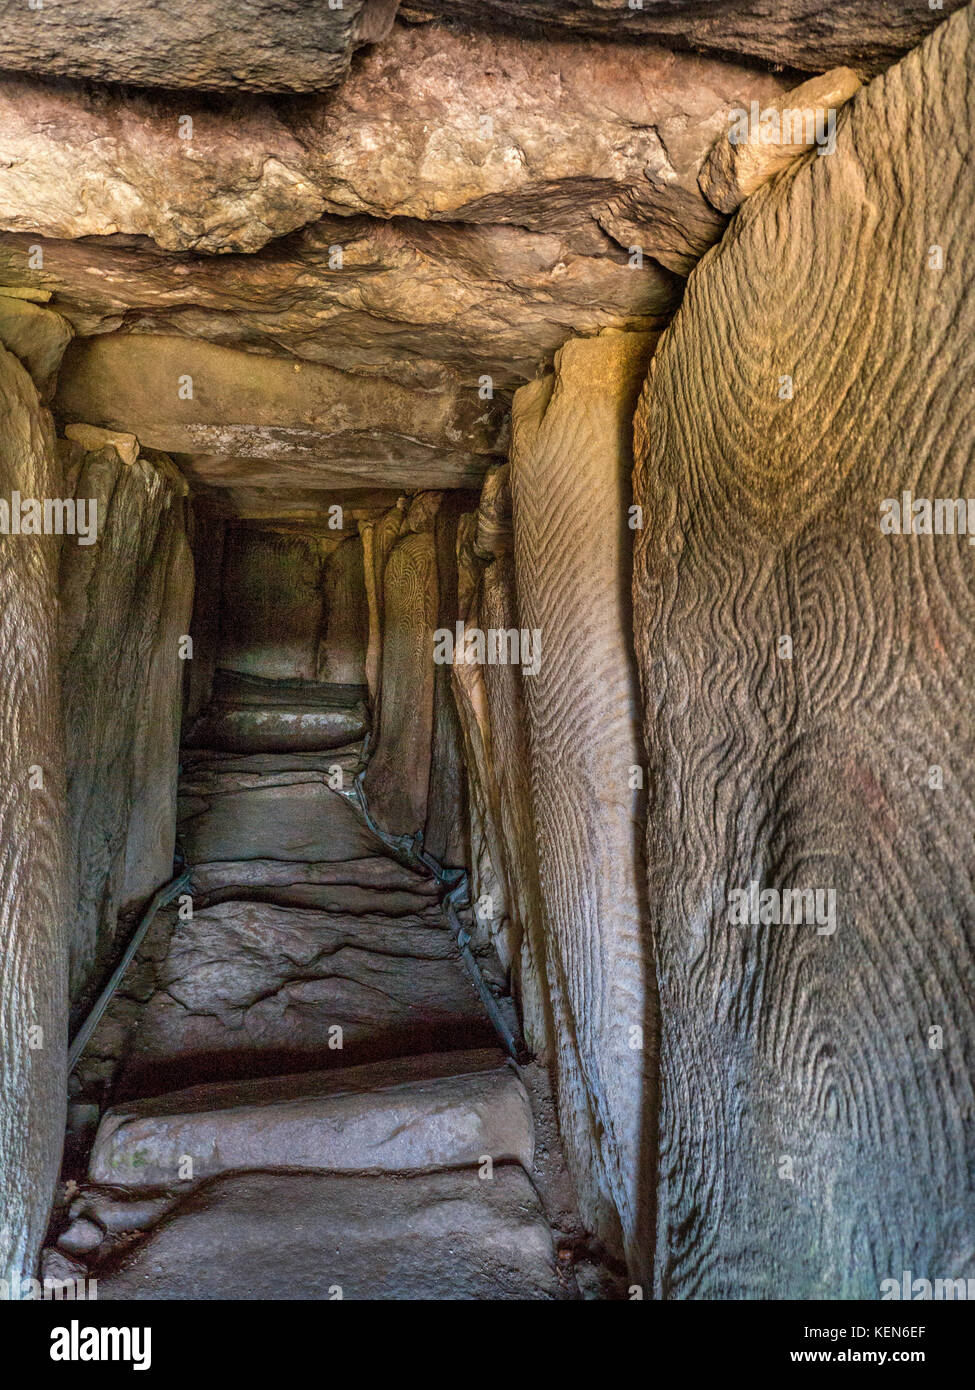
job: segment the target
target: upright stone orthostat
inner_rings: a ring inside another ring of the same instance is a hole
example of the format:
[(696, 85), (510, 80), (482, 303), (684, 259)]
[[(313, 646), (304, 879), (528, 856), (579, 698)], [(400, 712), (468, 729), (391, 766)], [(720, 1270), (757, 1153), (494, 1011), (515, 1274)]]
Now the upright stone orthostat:
[(365, 579), (369, 625), (366, 659), (366, 677), (373, 708), (374, 725), (378, 723), (382, 675), (382, 654), (384, 627), (384, 573), (389, 554), (402, 527), (406, 502), (405, 496), (375, 521), (369, 520), (358, 523), (363, 542)]
[(73, 1004), (88, 1001), (114, 960), (119, 912), (142, 905), (171, 876), (176, 826), (176, 786), (183, 663), (179, 654), (180, 637), (188, 631), (193, 589), (193, 564), (185, 532), (184, 482), (167, 458), (139, 456), (128, 464), (108, 442), (101, 449), (70, 445), (64, 450), (78, 500), (96, 500), (98, 544), (82, 546), (67, 538), (61, 554), (59, 604), (62, 681), (65, 719), (70, 902), (70, 978)]
[[(647, 853), (662, 1020), (661, 1115), (656, 1282), (660, 1297), (879, 1298), (886, 1279), (971, 1277), (974, 1039), (972, 852), (975, 557), (968, 534), (884, 534), (885, 499), (964, 499), (975, 495), (971, 445), (974, 315), (965, 233), (975, 198), (971, 141), (973, 10), (960, 11), (890, 72), (858, 93), (840, 126), (835, 154), (810, 160), (753, 194), (722, 244), (692, 274), (683, 306), (658, 351), (637, 419), (636, 499), (645, 509), (635, 574), (635, 610), (651, 782)], [(785, 893), (806, 892), (803, 925), (784, 924)]]
[[(0, 1278), (11, 1284), (32, 1276), (58, 1172), (64, 1128), (67, 1030), (67, 903), (64, 878), (64, 737), (61, 719), (57, 640), (57, 577), (60, 542), (57, 536), (0, 534), (0, 945), (0, 1241)], [(56, 458), (53, 424), (28, 373), (12, 354), (0, 345), (0, 497), (10, 509), (19, 497), (38, 500), (62, 497), (61, 471)]]
[(413, 501), (401, 534), (390, 552), (384, 573), (381, 699), (377, 744), (364, 780), (369, 803), (380, 825), (395, 834), (412, 833), (425, 825), (432, 748), (435, 675), (433, 640), (438, 618), (438, 581), (434, 523), (439, 494), (422, 492)]
[(644, 1277), (649, 1224), (649, 1161), (655, 1124), (656, 1021), (642, 860), (642, 795), (634, 772), (643, 766), (629, 595), (632, 546), (627, 524), (630, 493), (632, 413), (654, 340), (651, 335), (610, 333), (569, 342), (556, 357), (555, 373), (518, 391), (514, 397), (511, 478), (520, 628), (539, 631), (541, 646), (537, 674), (524, 676), (533, 817), (537, 841), (549, 991), (556, 1014), (557, 1059), (563, 1127), (585, 1217), (601, 1235), (622, 1241), (634, 1272)]
[[(432, 749), (424, 843), (426, 850), (442, 863), (453, 867), (465, 865), (468, 857), (464, 827), (466, 816), (465, 778), (461, 728), (452, 688), (450, 666), (443, 664), (436, 667), (435, 678)], [(458, 617), (458, 576), (457, 543), (460, 503), (446, 500), (436, 515), (435, 528), (438, 579), (439, 627), (453, 629)]]
[(356, 533), (332, 548), (324, 563), (325, 621), (318, 647), (318, 680), (344, 685), (366, 685), (366, 664), (369, 634), (369, 614), (364, 567), (364, 549), (362, 540)]

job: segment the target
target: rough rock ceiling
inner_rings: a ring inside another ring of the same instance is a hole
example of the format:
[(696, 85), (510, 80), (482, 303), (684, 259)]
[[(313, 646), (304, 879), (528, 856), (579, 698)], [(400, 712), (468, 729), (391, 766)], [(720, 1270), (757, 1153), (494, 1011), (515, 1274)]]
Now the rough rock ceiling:
[[(661, 328), (679, 299), (682, 281), (651, 262), (635, 272), (624, 252), (598, 231), (587, 241), (580, 235), (529, 232), (514, 226), (425, 223), (411, 219), (381, 220), (359, 217), (328, 217), (251, 255), (205, 256), (163, 253), (149, 242), (120, 237), (45, 242), (44, 269), (27, 273), (29, 249), (38, 239), (28, 234), (0, 236), (0, 284), (32, 283), (54, 293), (53, 303), (82, 336), (111, 332), (181, 334), (258, 352), (290, 356), (429, 390), (460, 382), (473, 387), (486, 372), (501, 391), (524, 383), (572, 332), (593, 333), (604, 327)], [(329, 265), (335, 245), (342, 246), (342, 267)]]
[[(766, 59), (817, 70), (844, 60), (865, 71), (907, 47), (940, 16), (925, 9), (904, 16), (873, 0), (814, 16), (811, 0), (776, 6), (775, 26), (758, 3), (643, 4), (489, 0), (407, 7), (394, 25), (392, 3), (348, 0), (343, 9), (253, 0), (235, 9), (233, 25), (207, 1), (121, 7), (106, 0), (68, 0), (37, 12), (0, 0), (0, 67), (9, 69), (0, 86), (0, 283), (49, 300), (82, 339), (65, 358), (57, 404), (62, 418), (131, 430), (149, 446), (175, 451), (194, 480), (231, 488), (471, 486), (507, 443), (501, 424), (510, 391), (538, 374), (568, 337), (613, 328), (659, 330), (677, 305), (685, 276), (726, 225), (698, 188), (700, 166), (733, 106), (779, 98), (800, 80), (796, 72), (769, 72)], [(172, 401), (169, 380), (189, 373), (197, 383), (193, 401)]]
[[(397, 12), (397, 0), (345, 0), (341, 8), (299, 0), (235, 0), (231, 15), (219, 0), (65, 0), (34, 11), (20, 0), (0, 0), (4, 66), (11, 70), (169, 88), (287, 92), (319, 91), (342, 80), (355, 49), (385, 37)], [(640, 0), (506, 0), (405, 0), (398, 12), (410, 22), (455, 21), (484, 30), (517, 30), (611, 39), (654, 40), (668, 46), (747, 56), (817, 72), (842, 63), (876, 72), (910, 49), (962, 1), (946, 0), (940, 11), (923, 4), (879, 4), (874, 0), (847, 0), (845, 4), (827, 5), (818, 0)]]
[(385, 37), (395, 16), (398, 0), (344, 0), (340, 8), (301, 0), (234, 0), (231, 14), (221, 0), (62, 0), (35, 10), (17, 0), (0, 0), (4, 65), (7, 69), (156, 87), (262, 91), (318, 91), (341, 80), (356, 47)]
[[(362, 55), (338, 90), (308, 98), (219, 101), (207, 97), (71, 86), (13, 77), (0, 84), (0, 226), (64, 238), (121, 233), (144, 235), (171, 251), (251, 252), (327, 213), (518, 226), (532, 231), (572, 233), (598, 245), (601, 228), (616, 236), (618, 222), (638, 223), (644, 254), (685, 273), (724, 227), (697, 187), (696, 176), (703, 154), (726, 123), (727, 109), (751, 98), (764, 102), (794, 84), (758, 69), (636, 44), (559, 41), (461, 34), (446, 28), (396, 26), (388, 41)], [(635, 229), (627, 224), (618, 241), (628, 247)]]
[(850, 0), (839, 5), (819, 0), (641, 0), (631, 8), (627, 0), (423, 0), (422, 4), (404, 3), (401, 16), (417, 21), (446, 17), (485, 27), (504, 26), (597, 37), (618, 36), (656, 40), (676, 47), (750, 56), (811, 71), (821, 71), (835, 65), (849, 65), (874, 74), (904, 54), (966, 0), (944, 0), (943, 9), (931, 11), (926, 4), (879, 3), (875, 0)]

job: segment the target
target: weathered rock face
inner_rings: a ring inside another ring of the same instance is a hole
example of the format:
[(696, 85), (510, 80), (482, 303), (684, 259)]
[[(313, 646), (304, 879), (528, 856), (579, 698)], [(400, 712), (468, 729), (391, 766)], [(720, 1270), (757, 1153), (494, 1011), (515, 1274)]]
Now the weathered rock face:
[[(431, 760), (423, 848), (443, 864), (459, 867), (467, 864), (465, 778), (461, 731), (448, 664), (438, 664), (435, 673)], [(459, 515), (463, 503), (462, 499), (446, 500), (439, 509), (434, 524), (438, 581), (438, 628), (453, 630), (459, 615), (457, 545)]]
[(264, 353), (285, 355), (425, 389), (462, 384), (474, 388), (485, 373), (501, 391), (531, 380), (540, 361), (549, 360), (571, 331), (583, 333), (610, 326), (641, 331), (661, 326), (678, 301), (680, 281), (649, 258), (635, 267), (625, 251), (595, 226), (580, 232), (531, 232), (514, 225), (442, 223), (331, 216), (267, 246), (260, 254), (205, 255), (162, 252), (144, 240), (44, 241), (44, 267), (31, 270), (27, 261), (37, 236), (0, 233), (0, 282), (41, 286), (57, 295), (58, 308), (81, 336), (112, 331), (186, 335)]
[(32, 379), (43, 403), (49, 404), (56, 382), (57, 372), (65, 350), (72, 336), (71, 327), (60, 315), (27, 300), (6, 294), (0, 288), (0, 341), (20, 362)]
[(0, 12), (3, 28), (3, 67), (7, 70), (123, 83), (129, 86), (265, 92), (319, 91), (342, 80), (352, 53), (360, 45), (384, 39), (396, 14), (396, 0), (343, 0), (340, 6), (280, 3), (276, 0), (245, 0), (229, 17), (224, 7), (210, 0), (177, 0), (164, 8), (106, 0), (61, 0), (55, 5), (32, 9), (13, 0), (1, 0)]
[[(12, 285), (56, 290), (58, 307), (81, 335), (120, 329), (121, 337), (73, 352), (63, 382), (66, 417), (134, 431), (146, 445), (175, 453), (193, 482), (224, 487), (479, 486), (487, 455), (505, 449), (486, 387), (500, 393), (531, 379), (571, 332), (661, 328), (677, 299), (678, 281), (725, 224), (697, 188), (697, 168), (734, 103), (774, 98), (785, 84), (764, 72), (634, 44), (579, 45), (399, 26), (373, 60), (357, 62), (338, 99), (316, 98), (289, 106), (54, 87), (22, 76), (0, 84), (0, 202), (8, 234), (0, 248), (0, 275)], [(211, 382), (210, 400), (172, 404), (158, 387), (175, 367), (177, 378), (203, 371)], [(248, 350), (248, 357), (201, 357), (174, 334)], [(345, 374), (293, 376), (304, 361)], [(300, 359), (254, 365), (253, 353)], [(152, 340), (132, 348), (128, 333)], [(328, 405), (342, 398), (341, 420)]]
[(234, 527), (228, 530), (224, 542), (219, 611), (221, 618), (217, 664), (220, 669), (271, 680), (312, 681), (316, 677), (318, 642), (326, 619), (318, 538), (274, 530)]
[(306, 107), (293, 129), (319, 155), (318, 180), (327, 211), (483, 223), (512, 223), (538, 232), (602, 226), (612, 234), (616, 200), (625, 200), (642, 223), (640, 243), (646, 255), (684, 272), (720, 233), (721, 225), (701, 198), (694, 177), (703, 153), (726, 119), (726, 106), (747, 98), (763, 100), (781, 91), (779, 79), (760, 72), (638, 44), (590, 43), (583, 48), (570, 42), (463, 34), (451, 30), (398, 28), (388, 44), (372, 51), (343, 84), (341, 108), (329, 100)]
[(825, 9), (815, 0), (783, 0), (771, 7), (766, 0), (644, 0), (632, 7), (609, 0), (422, 0), (422, 4), (404, 3), (401, 10), (404, 19), (426, 20), (435, 15), (461, 20), (476, 26), (495, 25), (574, 33), (580, 36), (643, 38), (724, 53), (739, 53), (812, 71), (844, 63), (874, 72), (904, 54), (962, 1), (944, 0), (943, 9), (879, 5), (873, 0), (857, 0), (841, 7)]
[[(54, 88), (23, 77), (0, 85), (0, 201), (9, 235), (0, 248), (1, 276), (11, 284), (56, 288), (59, 306), (83, 335), (108, 329), (194, 336), (448, 392), (456, 378), (472, 386), (489, 375), (499, 391), (529, 380), (571, 332), (657, 328), (676, 302), (675, 278), (664, 266), (684, 274), (724, 227), (697, 187), (697, 168), (733, 104), (776, 97), (786, 84), (764, 72), (634, 44), (579, 45), (401, 27), (343, 83), (341, 100), (315, 99), (287, 108), (254, 103), (224, 107), (194, 98)], [(244, 253), (217, 267), (196, 256), (161, 254), (144, 237), (170, 252)], [(44, 264), (31, 252), (41, 238), (101, 237), (103, 244), (43, 241)], [(446, 480), (426, 472), (414, 481), (439, 487)], [(183, 446), (181, 453), (217, 452), (212, 446)]]
[(194, 719), (204, 710), (211, 699), (220, 646), (220, 631), (223, 594), (223, 555), (227, 526), (222, 518), (213, 516), (204, 508), (190, 507), (189, 512), (195, 579), (191, 630), (194, 654), (185, 684), (182, 714), (186, 723)]
[(127, 464), (109, 444), (88, 453), (78, 444), (64, 449), (67, 476), (77, 500), (97, 509), (97, 544), (78, 544), (70, 537), (62, 549), (60, 579), (60, 644), (68, 761), (67, 794), (71, 913), (70, 964), (73, 1000), (89, 994), (115, 953), (118, 914), (138, 905), (171, 877), (175, 836), (180, 699), (183, 671), (179, 640), (188, 630), (193, 591), (193, 568), (186, 535), (184, 511), (185, 483), (166, 458), (141, 456)]
[[(540, 900), (537, 887), (537, 868), (528, 784), (528, 761), (521, 668), (513, 664), (481, 665), (456, 661), (451, 670), (453, 690), (463, 737), (470, 837), (469, 861), (478, 933), (492, 942), (502, 962), (510, 969), (523, 1009), (526, 1037), (539, 1055), (550, 1057), (550, 1035), (537, 992), (535, 959), (541, 938)], [(517, 627), (508, 463), (487, 475), (477, 513), (462, 516), (458, 531), (458, 616), (466, 631), (508, 631)]]
[[(811, 160), (757, 192), (738, 214), (733, 235), (700, 266), (657, 355), (637, 420), (637, 493), (646, 525), (639, 538), (634, 592), (652, 786), (647, 852), (662, 1015), (662, 1097), (656, 1289), (667, 1297), (878, 1298), (881, 1281), (908, 1268), (964, 1277), (970, 1270), (972, 1076), (975, 1042), (970, 834), (974, 787), (971, 716), (975, 596), (968, 540), (953, 534), (923, 534), (884, 534), (884, 499), (972, 496), (970, 381), (973, 308), (965, 259), (956, 252), (975, 194), (971, 148), (972, 9), (966, 9), (853, 101), (831, 158)], [(802, 925), (776, 925), (786, 889), (821, 893)]]
[[(4, 29), (4, 67), (8, 70), (127, 83), (133, 86), (257, 92), (317, 92), (342, 80), (356, 47), (386, 39), (397, 10), (396, 0), (344, 0), (341, 7), (278, 4), (265, 0), (248, 0), (229, 22), (225, 11), (208, 0), (198, 4), (180, 0), (164, 12), (139, 6), (66, 0), (43, 12), (6, 0), (0, 6)], [(438, 17), (480, 28), (521, 28), (548, 35), (555, 33), (615, 40), (648, 40), (751, 56), (813, 70), (843, 61), (875, 69), (903, 54), (939, 22), (940, 12), (889, 9), (864, 0), (827, 15), (810, 0), (792, 0), (772, 12), (757, 0), (645, 0), (638, 8), (597, 0), (424, 0), (423, 5), (403, 4), (402, 17), (415, 21)], [(945, 0), (944, 11), (951, 12), (954, 0)]]
[(818, 158), (832, 154), (838, 113), (860, 87), (858, 75), (848, 68), (840, 68), (810, 79), (761, 110), (757, 121), (745, 116), (719, 137), (703, 163), (698, 183), (711, 204), (729, 215), (758, 188), (805, 155), (815, 153)]
[[(194, 590), (194, 568), (184, 526), (174, 523), (170, 539), (168, 580), (147, 667), (145, 711), (136, 728), (133, 753), (133, 792), (127, 837), (122, 911), (130, 904), (144, 904), (171, 875), (176, 824), (176, 777), (180, 743), (183, 664), (178, 653), (188, 631)], [(179, 509), (185, 524), (185, 506)]]
[(379, 711), (382, 677), (382, 655), (385, 626), (384, 599), (384, 575), (389, 554), (403, 526), (407, 500), (403, 495), (378, 518), (363, 518), (359, 524), (363, 545), (369, 628), (366, 661), (366, 675), (375, 714)]
[[(538, 1055), (552, 1066), (556, 1053), (555, 1015), (566, 1018), (566, 1004), (558, 973), (546, 971), (547, 954), (534, 820), (531, 802), (531, 759), (529, 750), (525, 682), (519, 667), (500, 664), (483, 670), (489, 712), (491, 757), (497, 788), (497, 829), (491, 842), (492, 852), (499, 855), (499, 868), (504, 885), (504, 904), (510, 916), (512, 973), (524, 1015), (525, 1036)], [(510, 630), (519, 624), (508, 469), (501, 489), (505, 529), (499, 538), (495, 531), (496, 513), (492, 518), (491, 560), (482, 574), (477, 612), (479, 625), (486, 630)], [(478, 550), (485, 552), (486, 528), (483, 504), (478, 517)]]
[[(726, 106), (773, 97), (785, 86), (767, 73), (637, 44), (591, 43), (583, 49), (570, 42), (461, 34), (449, 29), (399, 26), (388, 41), (362, 58), (334, 96), (279, 108), (258, 101), (221, 107), (200, 98), (66, 91), (21, 77), (0, 85), (2, 226), (57, 237), (129, 233), (149, 236), (167, 250), (252, 251), (328, 212), (519, 225), (538, 231), (598, 226), (616, 198), (631, 199), (643, 222), (644, 253), (685, 271), (719, 233), (722, 225), (696, 188), (696, 167), (725, 120)], [(98, 199), (80, 196), (96, 185)]]
[(365, 661), (368, 641), (369, 621), (364, 569), (364, 551), (361, 539), (357, 536), (343, 541), (332, 550), (325, 563), (324, 585), (325, 599), (325, 624), (316, 656), (318, 678), (325, 682), (349, 686), (366, 686)]
[[(0, 544), (0, 872), (0, 1100), (0, 1279), (17, 1280), (32, 1275), (56, 1180), (64, 1130), (67, 1026), (67, 953), (64, 817), (64, 741), (61, 721), (57, 642), (58, 536), (2, 534)], [(52, 422), (28, 373), (13, 354), (0, 345), (0, 498), (9, 509), (14, 491), (33, 499), (61, 497), (62, 490)]]
[[(314, 220), (324, 209), (322, 195), (305, 178), (301, 146), (267, 102), (237, 103), (223, 113), (202, 97), (122, 95), (116, 89), (47, 84), (25, 77), (8, 77), (0, 89), (0, 148), (3, 158), (0, 191), (4, 227), (52, 236), (77, 237), (125, 233), (146, 235), (168, 249), (254, 251), (270, 240)], [(180, 125), (181, 115), (194, 123)]]
[[(505, 872), (509, 856), (502, 840), (498, 788), (499, 772), (493, 750), (492, 716), (483, 666), (455, 660), (452, 670), (452, 685), (463, 737), (467, 784), (469, 858), (472, 898), (475, 904), (475, 932), (480, 940), (491, 941), (507, 969), (516, 960), (520, 944), (521, 922), (515, 918), (509, 899), (511, 895)], [(461, 519), (458, 538), (459, 580), (459, 620), (464, 624), (465, 642), (468, 631), (482, 629), (480, 597), (481, 562), (473, 552), (472, 535), (476, 526), (475, 516), (468, 514)]]
[(586, 1217), (611, 1240), (618, 1220), (632, 1268), (646, 1272), (639, 1245), (649, 1234), (648, 1162), (655, 1128), (656, 1010), (639, 839), (643, 799), (634, 774), (641, 769), (635, 663), (630, 646), (630, 420), (654, 341), (645, 335), (612, 335), (570, 343), (557, 355), (555, 375), (521, 389), (514, 398), (511, 473), (519, 626), (536, 634), (536, 668), (524, 680), (531, 790), (550, 997), (559, 999), (555, 1018), (563, 1125)]

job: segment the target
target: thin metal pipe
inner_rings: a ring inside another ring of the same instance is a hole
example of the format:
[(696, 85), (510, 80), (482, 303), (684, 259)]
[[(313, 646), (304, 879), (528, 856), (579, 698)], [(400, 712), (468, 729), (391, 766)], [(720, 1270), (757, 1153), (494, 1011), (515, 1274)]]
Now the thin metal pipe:
[(451, 885), (440, 903), (466, 969), (495, 1030), (509, 1055), (520, 1064), (526, 1061), (529, 1054), (523, 1043), (516, 1036), (500, 1010), (497, 1000), (488, 987), (470, 945), (471, 938), (457, 915), (456, 905), (468, 898), (468, 874), (463, 870), (446, 868), (423, 848), (423, 832), (419, 829), (413, 836), (403, 835), (395, 836), (385, 831), (375, 822), (369, 809), (363, 783), (364, 772), (360, 772), (355, 778), (351, 790), (342, 792), (359, 812), (371, 833), (396, 855), (406, 860), (411, 867), (425, 868), (442, 885)]
[(68, 1075), (72, 1073), (77, 1062), (88, 1043), (154, 918), (159, 909), (178, 895), (183, 888), (189, 885), (193, 870), (189, 868), (157, 890), (140, 920), (114, 972), (82, 1024), (70, 1045), (68, 1053)]
[(468, 881), (466, 872), (462, 879), (443, 899), (442, 906), (466, 968), (494, 1028), (510, 1057), (520, 1065), (529, 1059), (528, 1051), (521, 1040), (517, 1038), (504, 1017), (494, 996), (487, 985), (469, 945), (471, 938), (458, 917), (454, 900), (456, 894), (458, 902), (467, 897)]
[[(395, 836), (383, 830), (372, 818), (359, 773), (346, 797), (356, 806), (370, 832), (387, 847), (414, 867), (423, 867), (443, 885), (451, 885), (441, 905), (467, 971), (495, 1030), (509, 1055), (519, 1063), (526, 1059), (527, 1051), (509, 1026), (485, 981), (470, 946), (471, 938), (458, 917), (456, 906), (468, 896), (468, 874), (462, 870), (446, 868), (422, 847), (422, 830), (411, 836), (405, 835)], [(112, 975), (70, 1045), (68, 1055), (68, 1074), (73, 1071), (158, 911), (189, 885), (193, 869), (188, 869), (159, 889), (150, 902)]]

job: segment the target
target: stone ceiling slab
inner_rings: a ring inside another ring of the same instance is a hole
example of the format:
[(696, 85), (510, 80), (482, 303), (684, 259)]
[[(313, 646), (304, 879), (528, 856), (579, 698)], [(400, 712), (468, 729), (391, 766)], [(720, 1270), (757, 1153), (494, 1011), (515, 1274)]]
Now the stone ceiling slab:
[(258, 100), (221, 102), (194, 94), (134, 94), (124, 89), (66, 89), (30, 79), (9, 76), (0, 85), (0, 223), (4, 229), (64, 238), (121, 233), (149, 236), (165, 249), (248, 253), (326, 213), (509, 224), (547, 232), (597, 225), (625, 197), (640, 208), (642, 252), (685, 274), (724, 226), (697, 188), (697, 171), (707, 150), (727, 121), (728, 107), (773, 98), (790, 85), (765, 72), (640, 44), (574, 43), (459, 33), (447, 28), (401, 26), (358, 61), (339, 89), (323, 96), (276, 104)]
[(728, 108), (745, 100), (767, 100), (791, 85), (764, 71), (637, 43), (578, 42), (467, 33), (439, 26), (412, 28), (400, 24), (383, 45), (362, 56), (336, 96), (298, 105), (292, 130), (316, 157), (316, 181), (328, 211), (515, 224), (535, 230), (569, 229), (595, 219), (611, 200), (636, 189), (644, 211), (641, 246), (646, 254), (684, 272), (720, 232), (700, 233), (716, 223), (696, 184), (697, 169), (713, 138), (726, 126)]
[[(73, 342), (64, 359), (54, 406), (63, 422), (77, 421), (135, 433), (143, 445), (178, 454), (234, 458), (234, 479), (268, 487), (279, 485), (347, 486), (364, 481), (372, 485), (425, 487), (467, 485), (476, 480), (505, 443), (501, 401), (483, 402), (469, 389), (424, 394), (381, 379), (350, 376), (328, 367), (249, 354), (190, 339), (116, 334)], [(257, 461), (242, 469), (240, 459)]]
[[(161, 246), (174, 249), (253, 251), (270, 240), (318, 218), (324, 202), (303, 173), (304, 151), (268, 103), (254, 100), (215, 110), (200, 96), (147, 95), (101, 89), (55, 85), (24, 77), (6, 76), (0, 83), (0, 217), (4, 228), (66, 238), (132, 233), (150, 236)], [(180, 130), (192, 131), (192, 139), (181, 138)]]
[(643, 39), (719, 53), (737, 54), (818, 73), (832, 66), (848, 64), (870, 74), (878, 72), (914, 46), (965, 0), (943, 0), (943, 8), (933, 9), (926, 3), (909, 4), (899, 0), (847, 0), (841, 4), (826, 4), (821, 0), (686, 0), (643, 0), (632, 6), (625, 0), (421, 0), (420, 4), (404, 3), (400, 12), (405, 19), (421, 22), (444, 17), (484, 29), (515, 29), (621, 39)]
[[(357, 533), (359, 520), (374, 520), (395, 505), (403, 490), (365, 486), (341, 489), (323, 488), (292, 488), (283, 494), (279, 488), (260, 488), (249, 484), (211, 487), (202, 482), (193, 485), (194, 503), (208, 514), (245, 523), (263, 524), (272, 519), (277, 529), (293, 528), (304, 531), (310, 523), (318, 530), (327, 527), (329, 506), (338, 505), (343, 508), (344, 534)], [(177, 455), (174, 460), (192, 478), (194, 461)], [(343, 534), (328, 528), (327, 535)], [(468, 493), (469, 497), (476, 498), (476, 493)]]
[(340, 8), (304, 0), (235, 0), (231, 16), (222, 0), (75, 0), (62, 0), (32, 9), (22, 0), (0, 0), (0, 59), (4, 70), (120, 82), (135, 86), (265, 92), (317, 92), (342, 80), (353, 52), (360, 45), (385, 38), (395, 16), (398, 0), (344, 0)]
[[(436, 450), (395, 451), (386, 442), (370, 438), (342, 453), (310, 450), (302, 457), (297, 450), (288, 457), (174, 453), (172, 457), (198, 494), (208, 488), (236, 493), (247, 515), (253, 493), (254, 515), (290, 515), (294, 501), (306, 496), (316, 508), (319, 504), (312, 494), (380, 487), (405, 491), (462, 487), (477, 489), (488, 466), (497, 459)], [(298, 514), (303, 514), (305, 505), (297, 504)], [(231, 510), (239, 512), (237, 503)]]
[[(357, 373), (376, 374), (427, 390), (460, 381), (473, 387), (487, 373), (500, 391), (528, 382), (572, 333), (585, 335), (609, 326), (642, 331), (663, 327), (679, 298), (681, 281), (649, 260), (634, 268), (625, 253), (597, 228), (577, 237), (526, 231), (522, 228), (329, 217), (252, 255), (214, 257), (163, 253), (146, 241), (136, 245), (64, 241), (45, 242), (43, 269), (29, 269), (30, 235), (0, 233), (0, 285), (22, 281), (54, 291), (56, 308), (82, 336), (116, 330), (196, 337), (227, 345), (318, 362)], [(341, 265), (335, 265), (334, 247), (342, 247)]]

